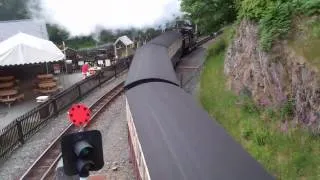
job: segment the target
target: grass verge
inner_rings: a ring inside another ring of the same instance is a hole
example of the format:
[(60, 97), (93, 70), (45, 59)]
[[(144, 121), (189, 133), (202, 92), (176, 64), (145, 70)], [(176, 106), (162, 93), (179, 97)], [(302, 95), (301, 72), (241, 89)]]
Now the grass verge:
[(207, 57), (203, 71), (201, 75), (201, 80), (199, 94), (200, 102), (210, 115), (216, 119), (229, 133), (232, 136), (257, 160), (272, 174), (279, 179), (291, 180), (298, 179), (320, 179), (320, 142), (319, 137), (312, 136), (300, 129), (289, 129), (284, 133), (279, 128), (281, 116), (281, 110), (276, 111), (271, 109), (265, 110), (257, 108), (254, 104), (249, 101), (244, 105), (238, 105), (239, 99), (234, 93), (225, 89), (226, 79), (223, 72), (226, 42), (222, 36), (213, 46), (209, 48)]

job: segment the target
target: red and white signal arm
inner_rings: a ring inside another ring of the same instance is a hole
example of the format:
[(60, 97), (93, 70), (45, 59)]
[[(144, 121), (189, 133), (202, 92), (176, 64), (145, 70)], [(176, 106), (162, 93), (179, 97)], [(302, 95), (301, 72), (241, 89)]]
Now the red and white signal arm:
[(89, 108), (85, 105), (80, 103), (81, 104), (75, 104), (69, 109), (68, 114), (68, 115), (70, 122), (74, 124), (75, 126), (82, 127), (89, 123), (89, 122), (91, 119), (91, 112)]

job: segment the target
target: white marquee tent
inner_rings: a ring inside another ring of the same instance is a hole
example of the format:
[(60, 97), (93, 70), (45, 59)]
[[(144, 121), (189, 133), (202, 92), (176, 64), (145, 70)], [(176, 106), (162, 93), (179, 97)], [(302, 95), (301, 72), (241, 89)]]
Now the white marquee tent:
[(15, 35), (0, 43), (0, 66), (21, 65), (25, 64), (44, 63), (57, 61), (61, 60), (65, 58), (65, 56), (59, 48), (55, 44), (50, 41), (46, 40), (36, 37), (23, 33), (19, 33)]

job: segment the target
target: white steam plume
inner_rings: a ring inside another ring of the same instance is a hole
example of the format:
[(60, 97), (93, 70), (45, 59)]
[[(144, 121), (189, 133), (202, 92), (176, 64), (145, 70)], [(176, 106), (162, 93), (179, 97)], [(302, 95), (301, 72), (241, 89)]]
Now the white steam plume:
[(167, 21), (172, 20), (174, 15), (180, 15), (180, 4), (179, 0), (30, 0), (33, 2), (38, 1), (37, 5), (38, 9), (30, 8), (30, 11), (34, 17), (44, 19), (48, 22), (53, 24), (57, 24), (67, 29), (72, 36), (79, 35), (87, 35), (95, 31), (96, 26), (101, 26), (107, 29), (122, 29), (134, 27), (139, 28), (150, 26), (155, 26), (163, 24)]

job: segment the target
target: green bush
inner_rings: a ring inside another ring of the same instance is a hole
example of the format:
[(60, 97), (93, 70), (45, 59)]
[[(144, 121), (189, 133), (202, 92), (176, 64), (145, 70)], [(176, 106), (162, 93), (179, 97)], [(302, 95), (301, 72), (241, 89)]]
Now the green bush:
[(223, 37), (219, 37), (214, 45), (209, 48), (207, 56), (213, 56), (218, 54), (226, 49), (227, 45), (224, 38)]
[(253, 123), (248, 120), (244, 120), (243, 122), (242, 120), (242, 124), (243, 124), (241, 128), (241, 137), (242, 137), (247, 140), (250, 140), (254, 132), (254, 130), (252, 128), (252, 124), (250, 123)]
[(267, 144), (269, 139), (268, 139), (270, 136), (268, 130), (264, 129), (261, 129), (257, 131), (256, 132), (254, 135), (254, 143), (258, 145), (259, 146), (263, 146)]
[(269, 5), (263, 13), (263, 17), (260, 21), (259, 25), (260, 37), (260, 45), (262, 49), (267, 50), (271, 49), (272, 45), (272, 42), (276, 39), (280, 37), (283, 37), (289, 32), (291, 24), (291, 14), (290, 7), (289, 3), (280, 3), (279, 1), (274, 3), (269, 3)]
[(281, 119), (283, 120), (293, 116), (294, 114), (295, 105), (295, 101), (292, 99), (290, 99), (284, 103), (280, 110)]
[(244, 0), (239, 2), (239, 6), (238, 19), (247, 19), (255, 21), (259, 23), (259, 29), (260, 45), (263, 50), (268, 51), (272, 48), (272, 44), (274, 40), (284, 38), (288, 33), (291, 27), (292, 19), (292, 15), (298, 14), (309, 15), (307, 16), (315, 15), (320, 13), (320, 0), (272, 0), (274, 1), (266, 0)]
[(244, 139), (249, 140), (253, 133), (253, 130), (250, 128), (249, 127), (241, 129), (241, 135)]
[(301, 5), (300, 9), (299, 9), (301, 14), (302, 13), (303, 13), (309, 16), (317, 14), (320, 14), (320, 0), (300, 0), (297, 4)]
[(241, 106), (243, 111), (247, 113), (252, 114), (254, 113), (259, 114), (259, 109), (250, 97), (244, 97), (246, 96), (242, 97), (242, 106)]
[(236, 24), (232, 24), (232, 25), (227, 26), (229, 27), (224, 28), (223, 38), (224, 38), (226, 44), (228, 45), (232, 42), (234, 37), (236, 33), (236, 26), (237, 28)]
[(209, 48), (207, 52), (207, 57), (209, 57), (217, 55), (224, 51), (225, 51), (229, 44), (232, 40), (236, 30), (234, 29), (236, 29), (234, 25), (229, 25), (229, 26), (224, 28), (223, 30), (223, 34), (218, 37), (217, 38), (215, 43), (211, 46)]
[(259, 114), (259, 109), (256, 105), (252, 99), (252, 94), (250, 90), (246, 87), (242, 88), (244, 89), (241, 89), (238, 99), (241, 105), (242, 111), (246, 113), (252, 114), (253, 113)]
[(265, 113), (270, 120), (275, 120), (277, 115), (273, 108), (266, 108), (265, 111)]
[(240, 2), (239, 16), (240, 19), (245, 18), (253, 20), (258, 21), (263, 17), (263, 14), (266, 8), (267, 6), (268, 8), (268, 0), (244, 0)]
[(311, 31), (311, 37), (314, 38), (319, 39), (320, 37), (320, 20), (319, 22), (320, 17), (319, 19), (317, 19), (314, 21), (310, 23)]

